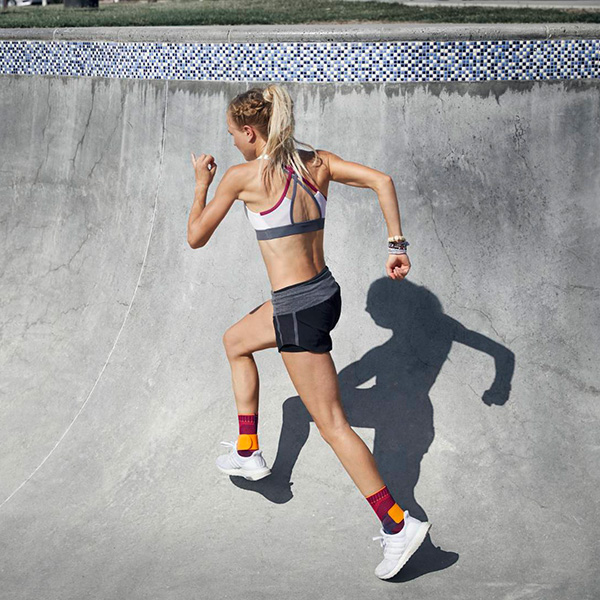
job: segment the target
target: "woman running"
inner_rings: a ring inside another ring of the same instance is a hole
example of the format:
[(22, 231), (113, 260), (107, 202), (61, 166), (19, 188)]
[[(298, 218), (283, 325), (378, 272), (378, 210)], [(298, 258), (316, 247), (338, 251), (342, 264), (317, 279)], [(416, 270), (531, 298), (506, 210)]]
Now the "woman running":
[[(271, 298), (230, 327), (222, 338), (232, 374), (232, 381), (238, 416), (239, 435), (236, 441), (223, 443), (231, 447), (230, 453), (217, 457), (216, 466), (224, 473), (256, 481), (271, 474), (258, 443), (259, 374), (252, 353), (277, 347), (294, 386), (324, 440), (330, 445), (349, 475), (382, 522), (379, 536), (385, 557), (374, 572), (381, 579), (393, 578), (423, 541), (431, 525), (413, 518), (396, 503), (380, 475), (371, 451), (348, 423), (341, 403), (336, 369), (330, 353), (332, 346), (330, 334), (341, 316), (341, 288), (324, 261), (323, 234), (329, 182), (334, 181), (357, 187), (373, 189), (378, 195), (389, 233), (386, 271), (390, 278), (400, 280), (406, 276), (411, 266), (406, 250), (408, 243), (402, 235), (400, 215), (393, 181), (388, 175), (358, 163), (346, 161), (331, 152), (316, 149), (294, 138), (293, 101), (283, 87), (273, 83), (264, 89), (253, 88), (235, 97), (227, 108), (227, 130), (246, 162), (229, 168), (222, 178), (211, 202), (206, 205), (206, 198), (217, 169), (214, 157), (206, 154), (192, 157), (196, 180), (195, 199), (188, 219), (188, 244), (195, 249), (205, 246), (236, 200), (243, 201), (245, 214), (255, 231), (271, 285)], [(311, 148), (312, 152), (297, 149), (295, 142)]]

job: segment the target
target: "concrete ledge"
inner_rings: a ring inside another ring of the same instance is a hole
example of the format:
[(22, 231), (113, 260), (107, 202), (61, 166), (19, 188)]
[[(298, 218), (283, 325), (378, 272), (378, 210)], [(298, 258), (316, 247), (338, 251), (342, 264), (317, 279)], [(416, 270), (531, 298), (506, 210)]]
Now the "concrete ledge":
[(189, 42), (305, 42), (418, 41), (528, 39), (571, 39), (576, 38), (589, 39), (600, 38), (600, 24), (543, 23), (539, 24), (489, 24), (417, 23), (413, 22), (397, 23), (380, 23), (271, 25), (205, 26), (133, 27), (26, 28), (0, 28), (0, 40), (50, 40), (183, 43)]

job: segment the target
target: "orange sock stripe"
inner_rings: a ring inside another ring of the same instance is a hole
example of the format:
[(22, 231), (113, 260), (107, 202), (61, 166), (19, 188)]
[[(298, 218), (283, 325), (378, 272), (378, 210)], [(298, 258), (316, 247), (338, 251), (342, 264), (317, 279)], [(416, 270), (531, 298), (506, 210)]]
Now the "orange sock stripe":
[(256, 450), (259, 448), (258, 441), (258, 434), (239, 434), (237, 442), (237, 450)]
[(386, 486), (385, 484), (384, 486), (375, 492), (374, 492), (371, 494), (369, 494), (366, 496), (367, 498), (373, 496), (373, 495), (378, 493), (382, 491)]
[(404, 512), (396, 502), (387, 512), (387, 513), (396, 523), (400, 523), (404, 518)]

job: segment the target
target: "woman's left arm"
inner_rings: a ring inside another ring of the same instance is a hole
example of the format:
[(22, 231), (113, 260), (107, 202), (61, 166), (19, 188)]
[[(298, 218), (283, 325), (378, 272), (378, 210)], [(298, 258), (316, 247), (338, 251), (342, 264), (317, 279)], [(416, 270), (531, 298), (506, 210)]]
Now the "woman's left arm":
[[(388, 229), (388, 237), (397, 236), (402, 236), (402, 230), (400, 212), (394, 184), (391, 176), (362, 164), (344, 160), (336, 154), (319, 149), (319, 155), (325, 159), (330, 175), (331, 180), (353, 186), (370, 188), (376, 192)], [(407, 254), (393, 254), (389, 254), (386, 263), (386, 272), (390, 278), (399, 280), (405, 278), (411, 268), (411, 264)]]
[(238, 197), (240, 191), (237, 183), (239, 179), (235, 174), (236, 167), (230, 167), (223, 176), (217, 188), (214, 198), (206, 205), (208, 190), (215, 176), (217, 165), (212, 156), (203, 154), (197, 159), (192, 153), (192, 162), (194, 166), (196, 179), (194, 200), (188, 220), (187, 235), (187, 241), (191, 248), (195, 249), (205, 246), (216, 229)]

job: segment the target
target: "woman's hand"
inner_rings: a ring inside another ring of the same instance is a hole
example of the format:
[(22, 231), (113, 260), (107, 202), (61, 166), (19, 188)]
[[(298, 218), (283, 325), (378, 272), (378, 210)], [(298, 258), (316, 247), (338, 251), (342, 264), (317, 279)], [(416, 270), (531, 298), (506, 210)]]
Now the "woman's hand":
[(196, 158), (194, 153), (191, 153), (192, 162), (195, 171), (196, 185), (203, 185), (209, 187), (213, 180), (217, 169), (217, 165), (212, 155), (202, 154), (197, 158)]
[(389, 254), (386, 264), (386, 269), (387, 273), (390, 278), (400, 280), (405, 278), (411, 268), (411, 264), (407, 254)]

